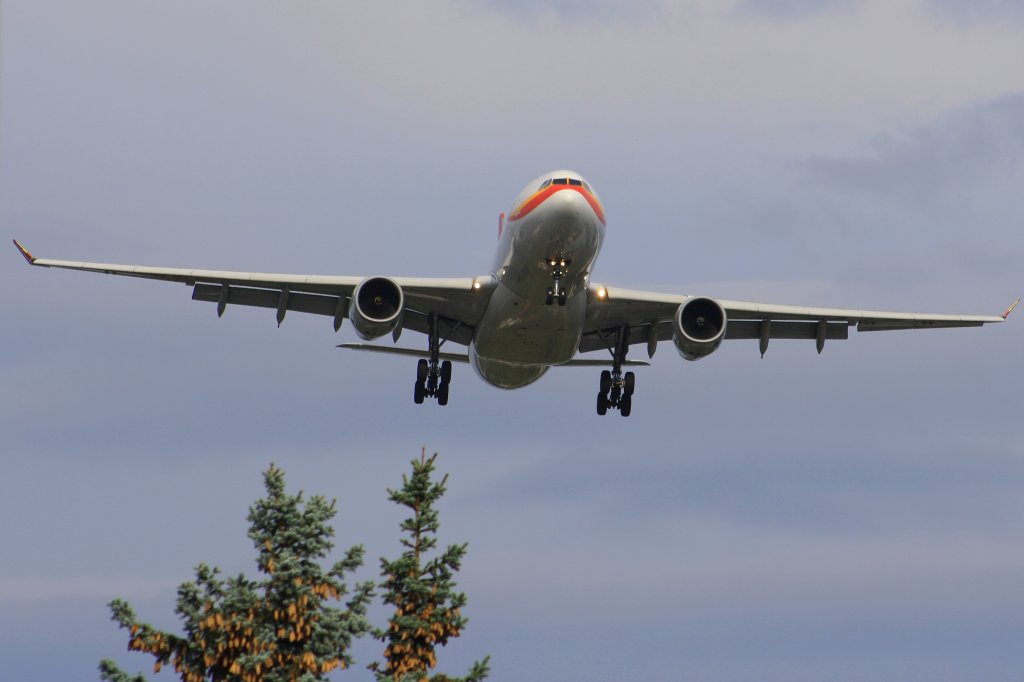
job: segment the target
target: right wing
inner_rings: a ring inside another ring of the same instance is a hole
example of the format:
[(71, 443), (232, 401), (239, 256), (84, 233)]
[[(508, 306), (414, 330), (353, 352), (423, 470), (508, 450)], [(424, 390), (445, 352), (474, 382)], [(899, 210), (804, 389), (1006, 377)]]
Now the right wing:
[[(357, 276), (337, 276), (282, 274), (122, 265), (36, 258), (15, 239), (14, 244), (31, 265), (184, 283), (193, 287), (192, 299), (217, 303), (218, 315), (222, 315), (228, 305), (242, 305), (275, 309), (278, 326), (283, 321), (287, 310), (331, 317), (336, 331), (348, 315), (350, 302), (355, 289), (364, 278)], [(433, 314), (442, 324), (441, 334), (444, 339), (468, 346), (488, 300), (485, 291), (493, 286), (490, 276), (473, 278), (390, 278), (402, 288), (405, 299), (401, 328), (429, 334), (429, 316)]]
[[(1003, 322), (1018, 303), (1014, 303), (1003, 315), (964, 315), (930, 314), (796, 306), (714, 299), (725, 310), (727, 317), (725, 339), (761, 339), (762, 355), (770, 338), (817, 340), (819, 353), (826, 339), (847, 339), (849, 327), (855, 326), (858, 332), (910, 329), (982, 326), (986, 324)], [(630, 329), (628, 344), (648, 344), (648, 353), (652, 354), (657, 342), (673, 339), (673, 318), (680, 305), (695, 297), (607, 287), (591, 284), (588, 289), (590, 299), (586, 326), (580, 346), (581, 352), (610, 348), (616, 330)]]

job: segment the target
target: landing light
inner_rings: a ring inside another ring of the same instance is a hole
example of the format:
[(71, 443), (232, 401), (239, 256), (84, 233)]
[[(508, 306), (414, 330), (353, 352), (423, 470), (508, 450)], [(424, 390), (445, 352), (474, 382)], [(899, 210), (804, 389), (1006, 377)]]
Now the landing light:
[(607, 290), (603, 287), (597, 289), (596, 294), (598, 298), (599, 299), (604, 300), (607, 296)]
[(474, 280), (472, 286), (473, 290), (478, 290), (482, 288), (482, 284), (477, 280)]

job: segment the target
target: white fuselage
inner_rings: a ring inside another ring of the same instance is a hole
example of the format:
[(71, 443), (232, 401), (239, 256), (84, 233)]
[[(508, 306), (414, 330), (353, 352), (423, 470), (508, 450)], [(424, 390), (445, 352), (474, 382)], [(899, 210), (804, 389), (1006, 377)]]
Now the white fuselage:
[[(476, 328), (469, 352), (472, 366), (485, 381), (501, 388), (517, 388), (536, 381), (549, 367), (569, 361), (578, 349), (587, 310), (587, 287), (590, 271), (602, 246), (605, 230), (603, 209), (596, 195), (578, 174), (568, 171), (557, 171), (541, 176), (523, 190), (501, 234), (492, 273), (497, 282), (482, 318)], [(551, 260), (567, 262), (559, 284), (566, 292), (565, 305), (547, 304), (545, 297), (555, 278)]]

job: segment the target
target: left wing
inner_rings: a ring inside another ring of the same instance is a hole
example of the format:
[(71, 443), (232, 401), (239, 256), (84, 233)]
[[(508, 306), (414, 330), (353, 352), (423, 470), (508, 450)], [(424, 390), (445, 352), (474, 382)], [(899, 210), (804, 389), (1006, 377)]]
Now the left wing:
[[(192, 299), (217, 303), (218, 315), (222, 315), (228, 305), (242, 305), (275, 309), (278, 326), (288, 310), (332, 317), (336, 331), (348, 315), (350, 302), (355, 289), (365, 278), (357, 276), (334, 276), (264, 273), (155, 267), (84, 262), (36, 258), (15, 239), (14, 244), (31, 265), (85, 271), (183, 283), (193, 287)], [(423, 333), (429, 333), (429, 316), (434, 314), (443, 326), (440, 334), (446, 339), (466, 346), (471, 341), (473, 330), (483, 313), (487, 298), (482, 292), (492, 286), (489, 277), (472, 278), (390, 278), (403, 289), (404, 301), (401, 324), (394, 337), (404, 328)]]
[[(964, 315), (928, 314), (766, 304), (721, 299), (716, 301), (728, 315), (724, 339), (760, 339), (762, 356), (771, 338), (816, 340), (819, 354), (826, 340), (848, 339), (848, 328), (855, 325), (858, 331), (873, 331), (926, 328), (970, 327), (1003, 322), (1018, 303), (1020, 299), (1001, 315)], [(672, 339), (675, 313), (681, 304), (696, 297), (614, 288), (591, 284), (587, 290), (590, 301), (584, 335), (580, 345), (580, 352), (609, 348), (609, 340), (619, 329), (629, 329), (628, 344), (647, 343), (649, 355), (653, 355), (657, 342)]]

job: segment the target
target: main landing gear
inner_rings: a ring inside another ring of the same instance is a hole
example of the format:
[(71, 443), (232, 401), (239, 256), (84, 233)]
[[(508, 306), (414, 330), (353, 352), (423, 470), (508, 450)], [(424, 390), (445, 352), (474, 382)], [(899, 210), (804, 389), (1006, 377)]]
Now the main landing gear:
[(416, 379), (414, 390), (414, 402), (421, 405), (426, 397), (434, 397), (441, 406), (447, 405), (449, 396), (449, 388), (451, 380), (452, 364), (448, 359), (439, 363), (439, 349), (444, 340), (439, 340), (437, 316), (431, 313), (428, 318), (429, 331), (428, 336), (428, 346), (429, 359), (418, 359)]
[(629, 330), (627, 326), (617, 329), (614, 347), (609, 346), (613, 359), (613, 367), (611, 371), (603, 370), (600, 376), (600, 388), (597, 398), (597, 415), (605, 415), (609, 408), (618, 409), (622, 417), (630, 417), (632, 398), (635, 388), (635, 375), (631, 371), (624, 374), (621, 369), (628, 351), (628, 344)]
[(446, 360), (438, 364), (437, 361), (430, 362), (426, 359), (420, 359), (417, 364), (417, 377), (414, 389), (414, 400), (416, 404), (423, 404), (425, 397), (434, 397), (441, 406), (447, 405), (448, 401), (452, 365), (450, 361)]
[(566, 305), (567, 295), (566, 290), (561, 287), (561, 281), (571, 261), (560, 256), (548, 259), (548, 265), (550, 266), (553, 278), (553, 286), (548, 288), (546, 292), (545, 305), (552, 305), (556, 299), (560, 307)]

